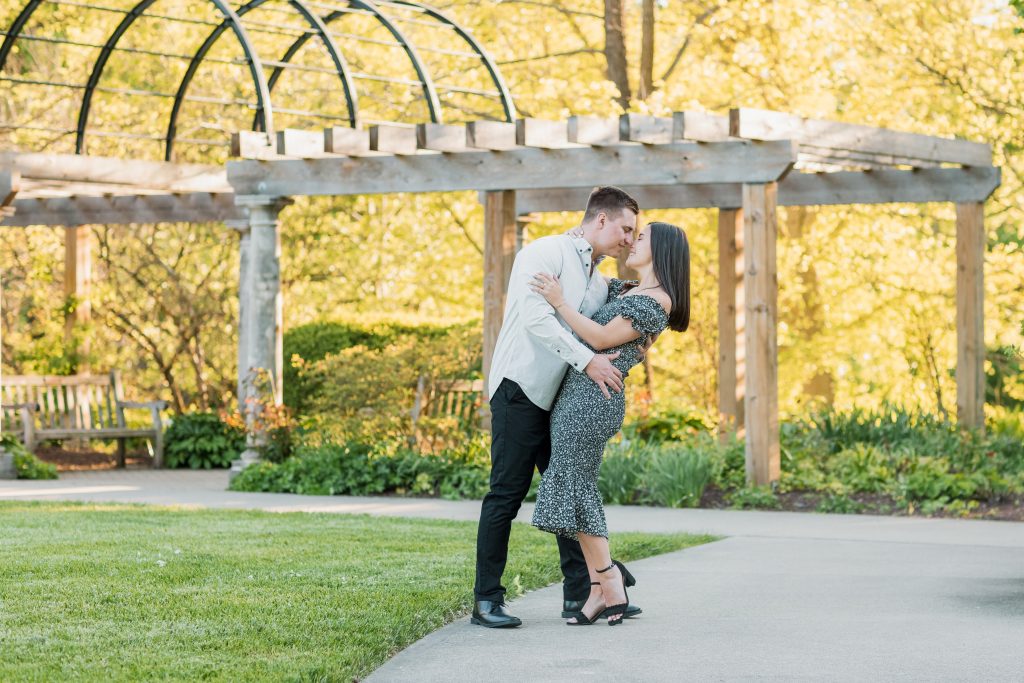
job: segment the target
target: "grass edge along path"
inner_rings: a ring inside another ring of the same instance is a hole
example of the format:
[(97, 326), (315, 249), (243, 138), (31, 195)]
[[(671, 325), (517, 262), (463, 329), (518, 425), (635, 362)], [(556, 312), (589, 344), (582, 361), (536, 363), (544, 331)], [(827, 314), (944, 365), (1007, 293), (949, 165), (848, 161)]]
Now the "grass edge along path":
[[(475, 557), (476, 523), (313, 513), (278, 513), (111, 504), (0, 502), (0, 681), (91, 680), (257, 680), (350, 681), (364, 677), (405, 646), (469, 612)], [(517, 523), (513, 530), (506, 581), (511, 597), (560, 580), (557, 548), (552, 536)], [(710, 536), (623, 533), (612, 536), (614, 555), (627, 562), (716, 540)]]

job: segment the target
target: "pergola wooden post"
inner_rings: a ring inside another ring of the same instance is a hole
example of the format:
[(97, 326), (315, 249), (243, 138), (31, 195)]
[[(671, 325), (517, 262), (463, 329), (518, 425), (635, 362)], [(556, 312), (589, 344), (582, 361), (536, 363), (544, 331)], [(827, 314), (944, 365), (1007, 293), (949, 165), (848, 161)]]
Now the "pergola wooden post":
[(517, 227), (514, 190), (484, 192), (484, 273), (483, 296), (483, 372), (485, 384), (489, 373), (491, 359), (502, 323), (509, 278), (516, 250)]
[(984, 207), (983, 202), (956, 203), (956, 259), (957, 263), (956, 298), (957, 362), (956, 371), (957, 393), (957, 418), (960, 426), (976, 429), (984, 429), (984, 411), (985, 385), (984, 366), (985, 354), (984, 331), (984, 293), (983, 274), (986, 237), (983, 223)]
[(744, 227), (743, 213), (741, 209), (719, 209), (718, 222), (718, 271), (719, 279), (718, 332), (719, 357), (718, 374), (719, 438), (724, 442), (732, 433), (741, 438), (745, 435), (745, 346), (744, 283), (743, 279), (744, 253), (743, 247)]
[(776, 204), (777, 188), (775, 183), (761, 184), (744, 184), (742, 188), (743, 216), (743, 301), (745, 362), (746, 479), (757, 485), (766, 485), (779, 479), (780, 471), (780, 451), (778, 418), (777, 319)]

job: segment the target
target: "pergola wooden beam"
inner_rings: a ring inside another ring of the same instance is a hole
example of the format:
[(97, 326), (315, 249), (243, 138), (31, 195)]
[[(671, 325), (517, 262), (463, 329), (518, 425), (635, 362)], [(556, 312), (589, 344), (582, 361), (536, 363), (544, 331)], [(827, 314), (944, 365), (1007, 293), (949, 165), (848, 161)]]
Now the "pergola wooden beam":
[[(875, 170), (902, 168), (937, 168), (945, 165), (990, 166), (991, 147), (980, 143), (816, 119), (807, 119), (781, 112), (736, 108), (727, 116), (698, 111), (675, 112), (671, 118), (628, 113), (612, 119), (577, 115), (563, 121), (527, 118), (509, 122), (479, 121), (458, 125), (431, 123), (417, 124), (415, 144), (409, 127), (395, 124), (374, 127), (369, 131), (371, 152), (357, 144), (349, 151), (331, 141), (332, 135), (346, 129), (326, 128), (322, 145), (315, 131), (285, 129), (277, 134), (279, 143), (275, 150), (262, 132), (240, 132), (232, 135), (233, 156), (257, 160), (314, 159), (342, 152), (358, 156), (386, 154), (409, 155), (440, 152), (459, 153), (471, 149), (510, 150), (517, 148), (562, 149), (585, 146), (661, 145), (679, 141), (700, 142), (792, 140), (799, 146), (798, 167), (814, 171)], [(302, 144), (284, 145), (279, 141), (290, 134)]]
[(825, 149), (843, 150), (884, 156), (893, 155), (899, 157), (930, 162), (960, 164), (971, 166), (991, 166), (991, 147), (987, 144), (826, 120), (807, 118), (781, 112), (742, 108), (730, 110), (730, 135), (753, 140), (793, 140), (802, 145), (811, 145)]
[[(854, 204), (952, 202), (956, 203), (985, 201), (1000, 183), (1000, 169), (995, 167), (972, 167), (911, 170), (890, 169), (866, 172), (806, 173), (791, 172), (778, 183), (778, 206), (839, 205)], [(742, 203), (741, 185), (734, 183), (669, 186), (622, 186), (646, 209), (691, 208), (739, 208)], [(521, 214), (581, 210), (589, 194), (590, 188), (550, 188), (537, 190), (522, 190), (517, 197), (517, 209)]]
[(179, 192), (230, 192), (224, 168), (220, 166), (88, 156), (71, 154), (27, 153), (0, 151), (0, 166), (18, 172), (26, 179), (128, 186), (148, 191)]
[(14, 203), (17, 194), (20, 188), (20, 174), (16, 171), (0, 168), (0, 220), (11, 216), (15, 211)]
[(706, 145), (691, 143), (557, 149), (521, 148), (507, 152), (473, 151), (463, 153), (373, 157), (356, 159), (342, 158), (276, 161), (272, 163), (244, 160), (227, 163), (228, 178), (238, 195), (300, 196), (307, 195), (344, 195), (475, 190), (539, 189), (549, 187), (555, 178), (564, 187), (589, 188), (609, 182), (611, 168), (615, 178), (625, 178), (642, 185), (671, 185), (725, 182), (773, 182), (785, 174), (796, 160), (796, 146), (788, 141), (757, 143), (737, 141)]
[(31, 199), (16, 199), (13, 204), (16, 210), (13, 216), (9, 216), (0, 221), (0, 227), (48, 226), (74, 226), (92, 224), (126, 224), (172, 222), (209, 222), (241, 219), (245, 217), (244, 211), (235, 205), (233, 193), (196, 192), (179, 194), (112, 196), (85, 196)]

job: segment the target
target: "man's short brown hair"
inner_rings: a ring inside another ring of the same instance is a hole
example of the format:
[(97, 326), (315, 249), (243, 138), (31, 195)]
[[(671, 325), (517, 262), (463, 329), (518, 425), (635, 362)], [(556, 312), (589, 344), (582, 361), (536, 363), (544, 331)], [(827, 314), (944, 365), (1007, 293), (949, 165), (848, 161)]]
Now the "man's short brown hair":
[(593, 220), (599, 213), (604, 212), (610, 214), (628, 209), (635, 214), (639, 214), (639, 206), (637, 201), (631, 196), (620, 188), (613, 186), (603, 186), (594, 189), (589, 197), (583, 221)]

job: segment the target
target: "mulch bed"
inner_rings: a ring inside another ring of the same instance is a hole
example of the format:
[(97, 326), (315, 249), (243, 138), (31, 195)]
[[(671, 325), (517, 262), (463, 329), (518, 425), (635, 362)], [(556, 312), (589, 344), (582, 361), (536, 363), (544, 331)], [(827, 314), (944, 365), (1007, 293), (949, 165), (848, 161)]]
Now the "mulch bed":
[[(940, 511), (927, 516), (934, 517), (1024, 521), (1024, 496), (1017, 496), (995, 502), (979, 501), (976, 508), (963, 514), (957, 514)], [(923, 516), (919, 509), (910, 510), (892, 497), (881, 494), (855, 493), (847, 496), (861, 505), (861, 510), (858, 514), (897, 516)], [(814, 512), (820, 503), (829, 496), (820, 492), (806, 491), (789, 491), (789, 492), (775, 494), (780, 504), (779, 511)], [(702, 497), (699, 508), (726, 509), (730, 508), (726, 493), (715, 486), (709, 486)]]
[[(107, 452), (97, 451), (86, 448), (79, 450), (67, 450), (59, 447), (49, 446), (40, 446), (35, 449), (35, 453), (41, 460), (57, 465), (58, 472), (69, 471), (104, 470), (117, 468), (117, 457), (116, 452)], [(151, 468), (153, 459), (145, 452), (135, 452), (129, 451), (126, 455), (126, 469)]]

